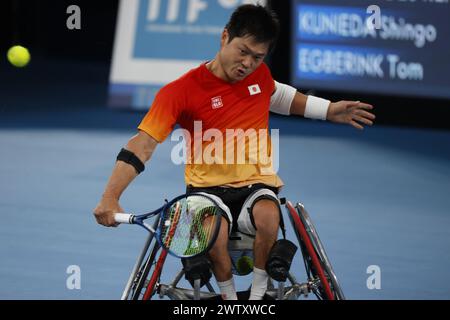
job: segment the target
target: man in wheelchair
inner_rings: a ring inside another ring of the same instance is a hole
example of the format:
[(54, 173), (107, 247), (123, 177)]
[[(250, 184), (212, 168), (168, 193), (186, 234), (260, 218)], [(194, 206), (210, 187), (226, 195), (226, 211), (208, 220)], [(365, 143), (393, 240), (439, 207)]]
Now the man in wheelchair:
[[(266, 134), (253, 147), (235, 148), (240, 142), (221, 139), (231, 130), (245, 133), (240, 140), (245, 142), (251, 132), (269, 132), (269, 111), (285, 115), (294, 115), (346, 124), (362, 129), (364, 124), (371, 125), (374, 115), (368, 111), (372, 106), (356, 101), (341, 101), (333, 103), (321, 98), (304, 95), (291, 86), (277, 82), (272, 77), (269, 69), (264, 60), (272, 48), (279, 34), (279, 22), (274, 12), (257, 5), (242, 5), (234, 11), (221, 36), (220, 49), (215, 57), (163, 87), (156, 96), (149, 111), (138, 127), (138, 133), (131, 139), (120, 153), (101, 200), (94, 211), (98, 223), (107, 226), (117, 226), (113, 214), (123, 211), (119, 204), (121, 194), (136, 176), (144, 170), (144, 165), (151, 157), (158, 143), (162, 143), (178, 123), (186, 137), (187, 155), (185, 173), (187, 192), (204, 192), (215, 198), (225, 212), (217, 240), (209, 253), (213, 271), (223, 299), (237, 299), (232, 273), (233, 263), (228, 251), (229, 236), (237, 231), (254, 238), (253, 252), (254, 256), (252, 269), (253, 277), (249, 299), (262, 299), (266, 290), (268, 277), (265, 266), (270, 252), (276, 241), (280, 222), (280, 205), (277, 195), (283, 183), (274, 168), (271, 151), (271, 137)], [(263, 153), (264, 146), (269, 159), (268, 163), (257, 156)], [(214, 151), (205, 159), (206, 150), (211, 151), (212, 144)], [(238, 161), (241, 156), (247, 160), (243, 163)], [(245, 258), (239, 262), (245, 265)]]

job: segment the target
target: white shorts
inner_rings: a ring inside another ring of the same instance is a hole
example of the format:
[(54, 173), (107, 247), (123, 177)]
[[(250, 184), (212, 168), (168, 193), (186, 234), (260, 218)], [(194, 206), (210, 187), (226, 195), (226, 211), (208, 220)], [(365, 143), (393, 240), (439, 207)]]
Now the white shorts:
[[(280, 202), (275, 192), (267, 188), (261, 188), (255, 190), (247, 196), (241, 208), (239, 208), (240, 211), (237, 216), (237, 221), (234, 221), (234, 215), (236, 218), (236, 213), (233, 215), (230, 209), (219, 196), (211, 193), (200, 191), (201, 192), (194, 191), (195, 193), (204, 194), (210, 197), (215, 200), (224, 213), (224, 217), (226, 218), (229, 223), (229, 232), (231, 233), (234, 225), (236, 230), (247, 235), (252, 236), (256, 236), (256, 228), (253, 217), (252, 212), (253, 207), (258, 200), (264, 199), (268, 199), (276, 202), (280, 209), (280, 215), (281, 213)], [(233, 224), (237, 224), (236, 226)]]

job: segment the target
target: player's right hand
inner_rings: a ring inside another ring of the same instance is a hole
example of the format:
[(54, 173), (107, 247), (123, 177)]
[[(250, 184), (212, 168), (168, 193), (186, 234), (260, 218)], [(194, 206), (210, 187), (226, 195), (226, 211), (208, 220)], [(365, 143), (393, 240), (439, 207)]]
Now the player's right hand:
[(125, 211), (121, 207), (119, 203), (118, 199), (110, 197), (102, 197), (96, 208), (94, 209), (93, 213), (97, 222), (98, 223), (104, 226), (111, 227), (117, 227), (119, 224), (115, 222), (114, 217), (116, 213), (122, 213)]

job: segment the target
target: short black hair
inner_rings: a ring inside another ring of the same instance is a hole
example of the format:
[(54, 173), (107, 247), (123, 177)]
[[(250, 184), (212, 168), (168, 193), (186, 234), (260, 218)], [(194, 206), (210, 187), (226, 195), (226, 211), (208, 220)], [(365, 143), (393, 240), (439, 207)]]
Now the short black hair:
[(270, 43), (271, 49), (275, 44), (280, 31), (280, 24), (277, 15), (271, 10), (259, 5), (246, 4), (238, 7), (231, 16), (229, 21), (225, 27), (229, 34), (229, 41), (236, 37), (241, 37), (250, 36), (254, 37), (255, 41), (259, 43)]

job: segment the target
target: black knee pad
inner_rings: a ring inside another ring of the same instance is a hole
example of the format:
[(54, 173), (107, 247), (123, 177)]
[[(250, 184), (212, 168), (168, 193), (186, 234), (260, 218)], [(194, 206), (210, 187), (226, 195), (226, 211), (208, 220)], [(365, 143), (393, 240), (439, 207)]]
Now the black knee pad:
[(276, 241), (269, 254), (269, 256), (265, 266), (267, 272), (271, 278), (277, 281), (281, 282), (285, 282), (289, 274), (290, 267), (293, 259), (297, 250), (297, 246), (292, 242), (288, 240), (284, 239), (280, 239)]
[(201, 282), (201, 287), (205, 285), (209, 281), (212, 276), (211, 269), (211, 264), (209, 260), (206, 255), (201, 255), (191, 258), (185, 258), (181, 259), (182, 262), (186, 280), (188, 280), (193, 287), (194, 285), (194, 281), (200, 278)]

